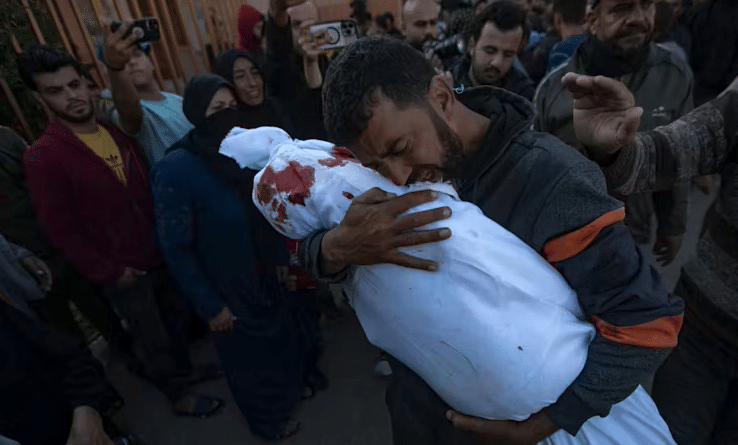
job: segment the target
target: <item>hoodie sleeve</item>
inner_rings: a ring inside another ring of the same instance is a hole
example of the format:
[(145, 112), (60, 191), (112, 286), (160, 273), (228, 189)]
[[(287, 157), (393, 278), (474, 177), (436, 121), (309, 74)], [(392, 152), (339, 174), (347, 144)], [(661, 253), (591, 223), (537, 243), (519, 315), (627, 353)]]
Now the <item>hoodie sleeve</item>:
[[(544, 256), (562, 275), (576, 292), (585, 316), (595, 325), (597, 336), (590, 345), (587, 360), (581, 373), (550, 409), (551, 418), (567, 432), (574, 436), (586, 420), (594, 416), (607, 417), (612, 406), (625, 399), (658, 368), (676, 344), (683, 317), (683, 301), (667, 290), (659, 275), (643, 256), (623, 222), (624, 210), (620, 208), (593, 214), (594, 200), (599, 196), (601, 202), (610, 202), (602, 176), (593, 163), (584, 161), (561, 178), (548, 198), (535, 225), (540, 231), (539, 240), (547, 232), (555, 235), (546, 237), (542, 250)], [(561, 234), (562, 222), (573, 219), (562, 212), (578, 215), (588, 215), (589, 222), (574, 229), (567, 229)]]
[(70, 410), (82, 406), (90, 406), (96, 409), (99, 413), (104, 414), (109, 411), (112, 405), (119, 397), (107, 381), (101, 365), (91, 354), (83, 343), (63, 332), (59, 331), (44, 323), (0, 302), (0, 320), (9, 321), (25, 345), (45, 363), (44, 375), (51, 383), (50, 387)]
[(639, 192), (670, 189), (675, 183), (691, 179), (696, 176), (719, 173), (727, 160), (738, 156), (738, 91), (730, 91), (715, 99), (706, 103), (672, 123), (649, 132), (639, 133), (631, 146), (621, 151), (613, 164), (604, 169), (605, 176), (610, 187), (617, 192), (626, 195)]

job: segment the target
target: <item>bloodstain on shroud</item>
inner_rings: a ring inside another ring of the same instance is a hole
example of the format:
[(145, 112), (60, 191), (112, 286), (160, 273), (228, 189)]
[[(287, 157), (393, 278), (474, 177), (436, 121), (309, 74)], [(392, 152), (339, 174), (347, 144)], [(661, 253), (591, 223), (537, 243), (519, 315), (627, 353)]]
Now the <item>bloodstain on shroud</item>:
[(313, 185), (315, 180), (315, 168), (308, 166), (304, 166), (295, 161), (290, 161), (285, 169), (276, 173), (270, 165), (265, 169), (257, 186), (257, 198), (262, 205), (270, 205), (273, 212), (277, 213), (277, 221), (282, 223), (286, 222), (288, 216), (285, 202), (280, 202), (276, 199), (276, 195), (280, 193), (286, 193), (288, 202), (297, 205), (305, 205), (305, 200), (311, 196), (310, 189)]
[(344, 166), (349, 162), (358, 162), (351, 152), (347, 149), (343, 147), (333, 147), (331, 155), (333, 157), (331, 158), (322, 159), (318, 161), (321, 165), (331, 168), (332, 167)]

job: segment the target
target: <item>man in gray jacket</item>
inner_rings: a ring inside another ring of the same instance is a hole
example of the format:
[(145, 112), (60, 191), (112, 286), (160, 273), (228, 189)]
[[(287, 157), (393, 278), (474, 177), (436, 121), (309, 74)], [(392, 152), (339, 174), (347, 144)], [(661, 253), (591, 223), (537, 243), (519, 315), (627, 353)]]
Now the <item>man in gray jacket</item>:
[[(535, 129), (553, 134), (566, 143), (587, 154), (575, 136), (572, 121), (572, 97), (564, 88), (560, 79), (568, 72), (591, 75), (601, 75), (621, 80), (635, 96), (636, 103), (644, 109), (640, 130), (646, 131), (671, 122), (693, 109), (693, 75), (687, 63), (668, 51), (650, 42), (654, 23), (655, 7), (651, 0), (589, 0), (592, 11), (589, 18), (590, 38), (580, 46), (568, 63), (555, 70), (543, 80), (536, 94), (535, 103), (538, 115), (534, 124)], [(626, 204), (626, 222), (635, 240), (642, 244), (648, 244), (651, 236), (651, 219), (655, 208), (658, 220), (657, 239), (654, 251), (662, 264), (667, 264), (674, 260), (681, 245), (687, 221), (689, 183), (676, 184), (673, 189), (657, 193), (633, 195), (624, 200)]]

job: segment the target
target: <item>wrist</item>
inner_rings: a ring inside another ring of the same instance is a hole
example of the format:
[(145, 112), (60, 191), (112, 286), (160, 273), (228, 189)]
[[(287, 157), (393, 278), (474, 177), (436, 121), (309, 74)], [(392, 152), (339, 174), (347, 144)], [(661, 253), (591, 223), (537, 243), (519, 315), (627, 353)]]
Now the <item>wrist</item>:
[(590, 159), (602, 167), (608, 167), (615, 163), (621, 150), (611, 153), (604, 154), (593, 151), (587, 149)]
[(323, 275), (334, 275), (340, 272), (346, 268), (348, 264), (337, 242), (337, 236), (340, 235), (338, 228), (334, 228), (325, 233), (321, 242), (320, 255), (320, 268)]
[(73, 421), (82, 419), (83, 418), (92, 419), (96, 421), (102, 422), (102, 418), (100, 414), (97, 409), (89, 405), (81, 405), (74, 408), (73, 413)]

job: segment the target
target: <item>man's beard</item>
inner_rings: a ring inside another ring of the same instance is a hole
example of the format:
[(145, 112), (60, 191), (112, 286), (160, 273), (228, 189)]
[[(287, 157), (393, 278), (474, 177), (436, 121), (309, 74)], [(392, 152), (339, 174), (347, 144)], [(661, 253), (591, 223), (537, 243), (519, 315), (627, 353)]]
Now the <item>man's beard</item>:
[(433, 36), (425, 35), (420, 40), (416, 40), (412, 41), (408, 40), (408, 44), (417, 50), (423, 52), (427, 43), (432, 41), (435, 40)]
[(87, 103), (89, 110), (82, 115), (73, 115), (68, 113), (64, 110), (55, 109), (48, 104), (49, 108), (59, 119), (67, 121), (76, 124), (88, 122), (94, 114), (94, 109), (91, 99)]
[[(650, 30), (643, 29), (633, 30), (633, 33), (625, 33), (616, 37), (610, 41), (603, 42), (604, 46), (612, 55), (625, 61), (629, 61), (642, 59), (644, 54), (647, 50), (647, 48), (650, 43), (652, 34)], [(637, 32), (644, 33), (646, 36), (640, 43), (627, 45), (619, 44), (618, 39), (621, 38), (626, 37)]]
[(500, 84), (502, 76), (499, 70), (495, 68), (482, 69), (478, 69), (472, 62), (472, 72), (474, 80), (479, 85), (490, 85), (495, 86)]
[[(466, 159), (462, 140), (438, 114), (438, 113), (428, 105), (427, 112), (435, 129), (439, 141), (444, 152), (442, 164), (440, 170), (443, 178), (434, 178), (444, 181), (450, 181), (456, 179), (461, 179), (464, 164)], [(438, 171), (438, 167), (424, 168), (413, 169), (412, 175), (408, 178), (408, 183), (414, 183), (422, 180), (427, 170), (431, 169)]]

